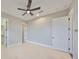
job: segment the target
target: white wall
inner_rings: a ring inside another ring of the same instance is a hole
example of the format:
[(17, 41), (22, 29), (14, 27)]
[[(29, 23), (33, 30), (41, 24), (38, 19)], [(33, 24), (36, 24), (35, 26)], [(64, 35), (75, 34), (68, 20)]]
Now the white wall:
[(27, 31), (28, 35), (27, 33), (28, 37), (27, 35), (27, 40), (38, 43), (43, 44), (49, 46), (51, 46), (51, 48), (62, 50), (68, 52), (69, 52), (68, 49), (69, 47), (70, 49), (70, 42), (68, 40), (68, 35), (69, 37), (68, 32), (68, 18), (69, 17), (65, 16), (60, 17), (62, 16), (54, 18), (50, 16), (48, 17), (42, 17), (31, 21), (27, 22)]
[(51, 21), (53, 18), (66, 16), (68, 12), (68, 10), (62, 10), (64, 11), (57, 12), (50, 15), (48, 15), (44, 17), (37, 18), (27, 22), (27, 29), (28, 35), (27, 33), (28, 37), (27, 35), (28, 38), (27, 39), (31, 41), (43, 44), (47, 45), (52, 46), (52, 31), (51, 27), (52, 29), (52, 25)]
[(28, 31), (28, 40), (39, 43), (47, 45), (51, 45), (50, 46), (52, 45), (51, 38), (51, 34), (50, 29), (51, 31), (50, 23), (50, 19), (48, 18), (43, 17), (29, 22), (27, 24), (28, 29), (27, 27)]
[(27, 35), (28, 37), (27, 27), (27, 23), (25, 24), (23, 24), (23, 35), (24, 39), (23, 37), (24, 41), (24, 42), (29, 39), (28, 38)]
[(7, 24), (7, 46), (13, 46), (19, 44), (21, 44), (23, 39), (23, 25), (25, 24), (23, 20), (22, 22), (21, 19), (19, 19), (13, 16), (11, 16), (7, 14), (3, 14), (2, 16), (8, 19)]
[(77, 1), (79, 0), (74, 0), (74, 12), (73, 25), (73, 47), (74, 59), (78, 59), (78, 7), (77, 9), (78, 5), (77, 6), (78, 2)]

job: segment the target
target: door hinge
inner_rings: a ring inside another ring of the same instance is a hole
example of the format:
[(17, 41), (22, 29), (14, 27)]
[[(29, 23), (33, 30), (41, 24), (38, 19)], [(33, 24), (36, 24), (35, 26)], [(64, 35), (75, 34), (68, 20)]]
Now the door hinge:
[(70, 30), (70, 28), (67, 29)]
[(67, 19), (70, 20), (70, 18)]
[(70, 40), (70, 38), (67, 39)]
[(67, 49), (70, 50), (70, 48)]

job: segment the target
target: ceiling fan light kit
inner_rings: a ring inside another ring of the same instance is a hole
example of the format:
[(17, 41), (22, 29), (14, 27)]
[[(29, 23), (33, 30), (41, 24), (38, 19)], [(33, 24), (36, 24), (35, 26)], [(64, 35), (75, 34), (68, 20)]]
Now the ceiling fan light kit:
[(19, 10), (25, 11), (25, 13), (21, 15), (25, 16), (23, 15), (28, 14), (30, 14), (31, 16), (35, 15), (31, 12), (37, 10), (38, 10), (41, 8), (39, 7), (31, 9), (29, 8), (31, 8), (32, 0), (28, 0), (27, 9), (17, 8)]
[(31, 11), (27, 11), (28, 15), (30, 12)]

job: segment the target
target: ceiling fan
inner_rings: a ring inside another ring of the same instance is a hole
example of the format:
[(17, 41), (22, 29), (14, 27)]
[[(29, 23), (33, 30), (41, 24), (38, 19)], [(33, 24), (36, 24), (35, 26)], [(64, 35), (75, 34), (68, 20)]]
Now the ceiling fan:
[(28, 0), (27, 9), (17, 8), (19, 10), (25, 11), (25, 13), (21, 15), (25, 16), (23, 15), (27, 14), (34, 15), (32, 12), (32, 11), (39, 10), (41, 8), (39, 7), (31, 9), (31, 6), (32, 0)]

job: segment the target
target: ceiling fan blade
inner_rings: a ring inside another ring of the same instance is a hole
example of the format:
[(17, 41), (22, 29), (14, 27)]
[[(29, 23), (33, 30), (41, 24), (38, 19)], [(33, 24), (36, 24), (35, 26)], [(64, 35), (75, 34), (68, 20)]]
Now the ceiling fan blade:
[(26, 12), (23, 14), (22, 13), (23, 16), (28, 13)]
[(28, 0), (27, 10), (28, 9), (30, 9), (32, 1), (33, 0)]
[(19, 10), (21, 10), (25, 11), (27, 10), (20, 8), (16, 8)]
[(39, 7), (29, 10), (32, 11), (39, 10), (41, 8)]
[(34, 14), (30, 12), (30, 13), (33, 17)]

